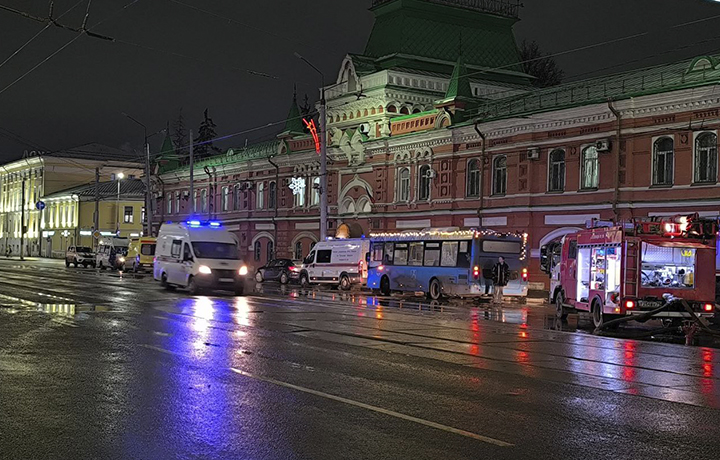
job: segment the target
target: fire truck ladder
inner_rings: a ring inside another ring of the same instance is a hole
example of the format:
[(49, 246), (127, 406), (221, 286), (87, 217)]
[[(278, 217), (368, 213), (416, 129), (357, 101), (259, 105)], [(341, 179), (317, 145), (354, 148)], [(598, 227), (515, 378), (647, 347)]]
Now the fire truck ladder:
[(638, 241), (631, 240), (626, 242), (625, 257), (624, 292), (625, 296), (637, 298), (638, 290), (638, 255), (639, 245)]

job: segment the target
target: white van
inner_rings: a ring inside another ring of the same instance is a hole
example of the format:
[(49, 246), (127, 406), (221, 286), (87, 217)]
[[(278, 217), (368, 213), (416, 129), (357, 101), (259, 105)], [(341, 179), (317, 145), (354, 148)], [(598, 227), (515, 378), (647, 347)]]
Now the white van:
[(239, 257), (239, 243), (236, 235), (226, 230), (218, 222), (189, 221), (185, 223), (166, 223), (161, 226), (157, 242), (153, 273), (155, 279), (168, 289), (179, 287), (187, 288), (194, 295), (205, 289), (229, 290), (240, 296), (244, 291), (244, 283), (248, 270)]
[(301, 268), (300, 279), (300, 285), (306, 287), (310, 284), (330, 284), (337, 285), (344, 290), (349, 290), (353, 284), (365, 285), (367, 278), (367, 269), (366, 256), (370, 250), (370, 241), (366, 239), (337, 239), (317, 243), (305, 259)]
[(100, 238), (96, 254), (95, 266), (102, 270), (111, 269), (124, 270), (125, 268), (126, 257), (128, 253), (128, 248), (130, 240), (126, 238), (110, 237)]

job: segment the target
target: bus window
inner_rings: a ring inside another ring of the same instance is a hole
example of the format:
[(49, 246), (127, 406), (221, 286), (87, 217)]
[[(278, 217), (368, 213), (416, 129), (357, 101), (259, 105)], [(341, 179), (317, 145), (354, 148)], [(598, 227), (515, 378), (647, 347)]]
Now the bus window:
[(470, 245), (468, 241), (461, 241), (459, 244), (457, 266), (461, 268), (469, 268), (471, 265), (471, 256)]
[(441, 266), (446, 267), (455, 267), (457, 263), (458, 256), (458, 252), (459, 242), (449, 242), (447, 241), (442, 243)]
[(482, 240), (482, 251), (489, 253), (500, 253), (519, 254), (521, 251), (521, 243), (517, 241), (509, 241), (487, 240)]
[(409, 261), (408, 265), (415, 266), (422, 266), (423, 262), (423, 254), (424, 244), (421, 242), (414, 242), (410, 244), (410, 252)]
[(387, 265), (392, 265), (394, 257), (393, 258), (394, 250), (394, 243), (390, 242), (386, 242), (384, 245), (384, 250), (383, 263)]
[(407, 265), (408, 259), (408, 243), (396, 243), (394, 251), (394, 265)]
[(372, 247), (372, 261), (379, 262), (383, 262), (384, 248), (384, 243), (374, 243)]
[(425, 242), (424, 262), (424, 266), (440, 266), (441, 242)]

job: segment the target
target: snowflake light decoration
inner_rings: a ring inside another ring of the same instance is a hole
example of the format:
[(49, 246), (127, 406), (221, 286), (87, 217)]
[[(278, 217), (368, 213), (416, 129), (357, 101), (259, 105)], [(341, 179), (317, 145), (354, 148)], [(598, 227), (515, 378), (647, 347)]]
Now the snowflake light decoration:
[(288, 187), (293, 191), (293, 195), (298, 195), (303, 193), (306, 186), (305, 179), (301, 177), (293, 177)]

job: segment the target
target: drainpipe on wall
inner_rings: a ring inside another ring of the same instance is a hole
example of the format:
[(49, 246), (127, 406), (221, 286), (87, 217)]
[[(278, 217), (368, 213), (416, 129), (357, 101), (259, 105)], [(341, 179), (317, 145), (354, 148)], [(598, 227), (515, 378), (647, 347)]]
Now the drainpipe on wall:
[[(279, 188), (279, 166), (272, 160), (273, 156), (268, 157), (268, 161), (275, 169), (275, 190), (274, 211), (273, 221), (274, 233), (274, 239), (275, 249), (276, 255), (278, 250), (278, 241), (277, 239), (278, 235), (277, 222), (276, 222), (278, 215)], [(270, 188), (268, 186), (268, 191)]]
[(613, 105), (612, 101), (608, 101), (608, 107), (615, 117), (617, 121), (616, 134), (616, 147), (613, 149), (615, 154), (614, 186), (614, 190), (612, 206), (615, 223), (619, 220), (618, 202), (619, 202), (620, 172), (621, 135), (621, 115)]
[(479, 123), (477, 120), (474, 124), (474, 128), (477, 133), (482, 141), (482, 148), (480, 162), (479, 189), (479, 202), (478, 215), (480, 219), (480, 227), (482, 227), (482, 214), (484, 206), (484, 172), (486, 149), (486, 137), (478, 128)]

